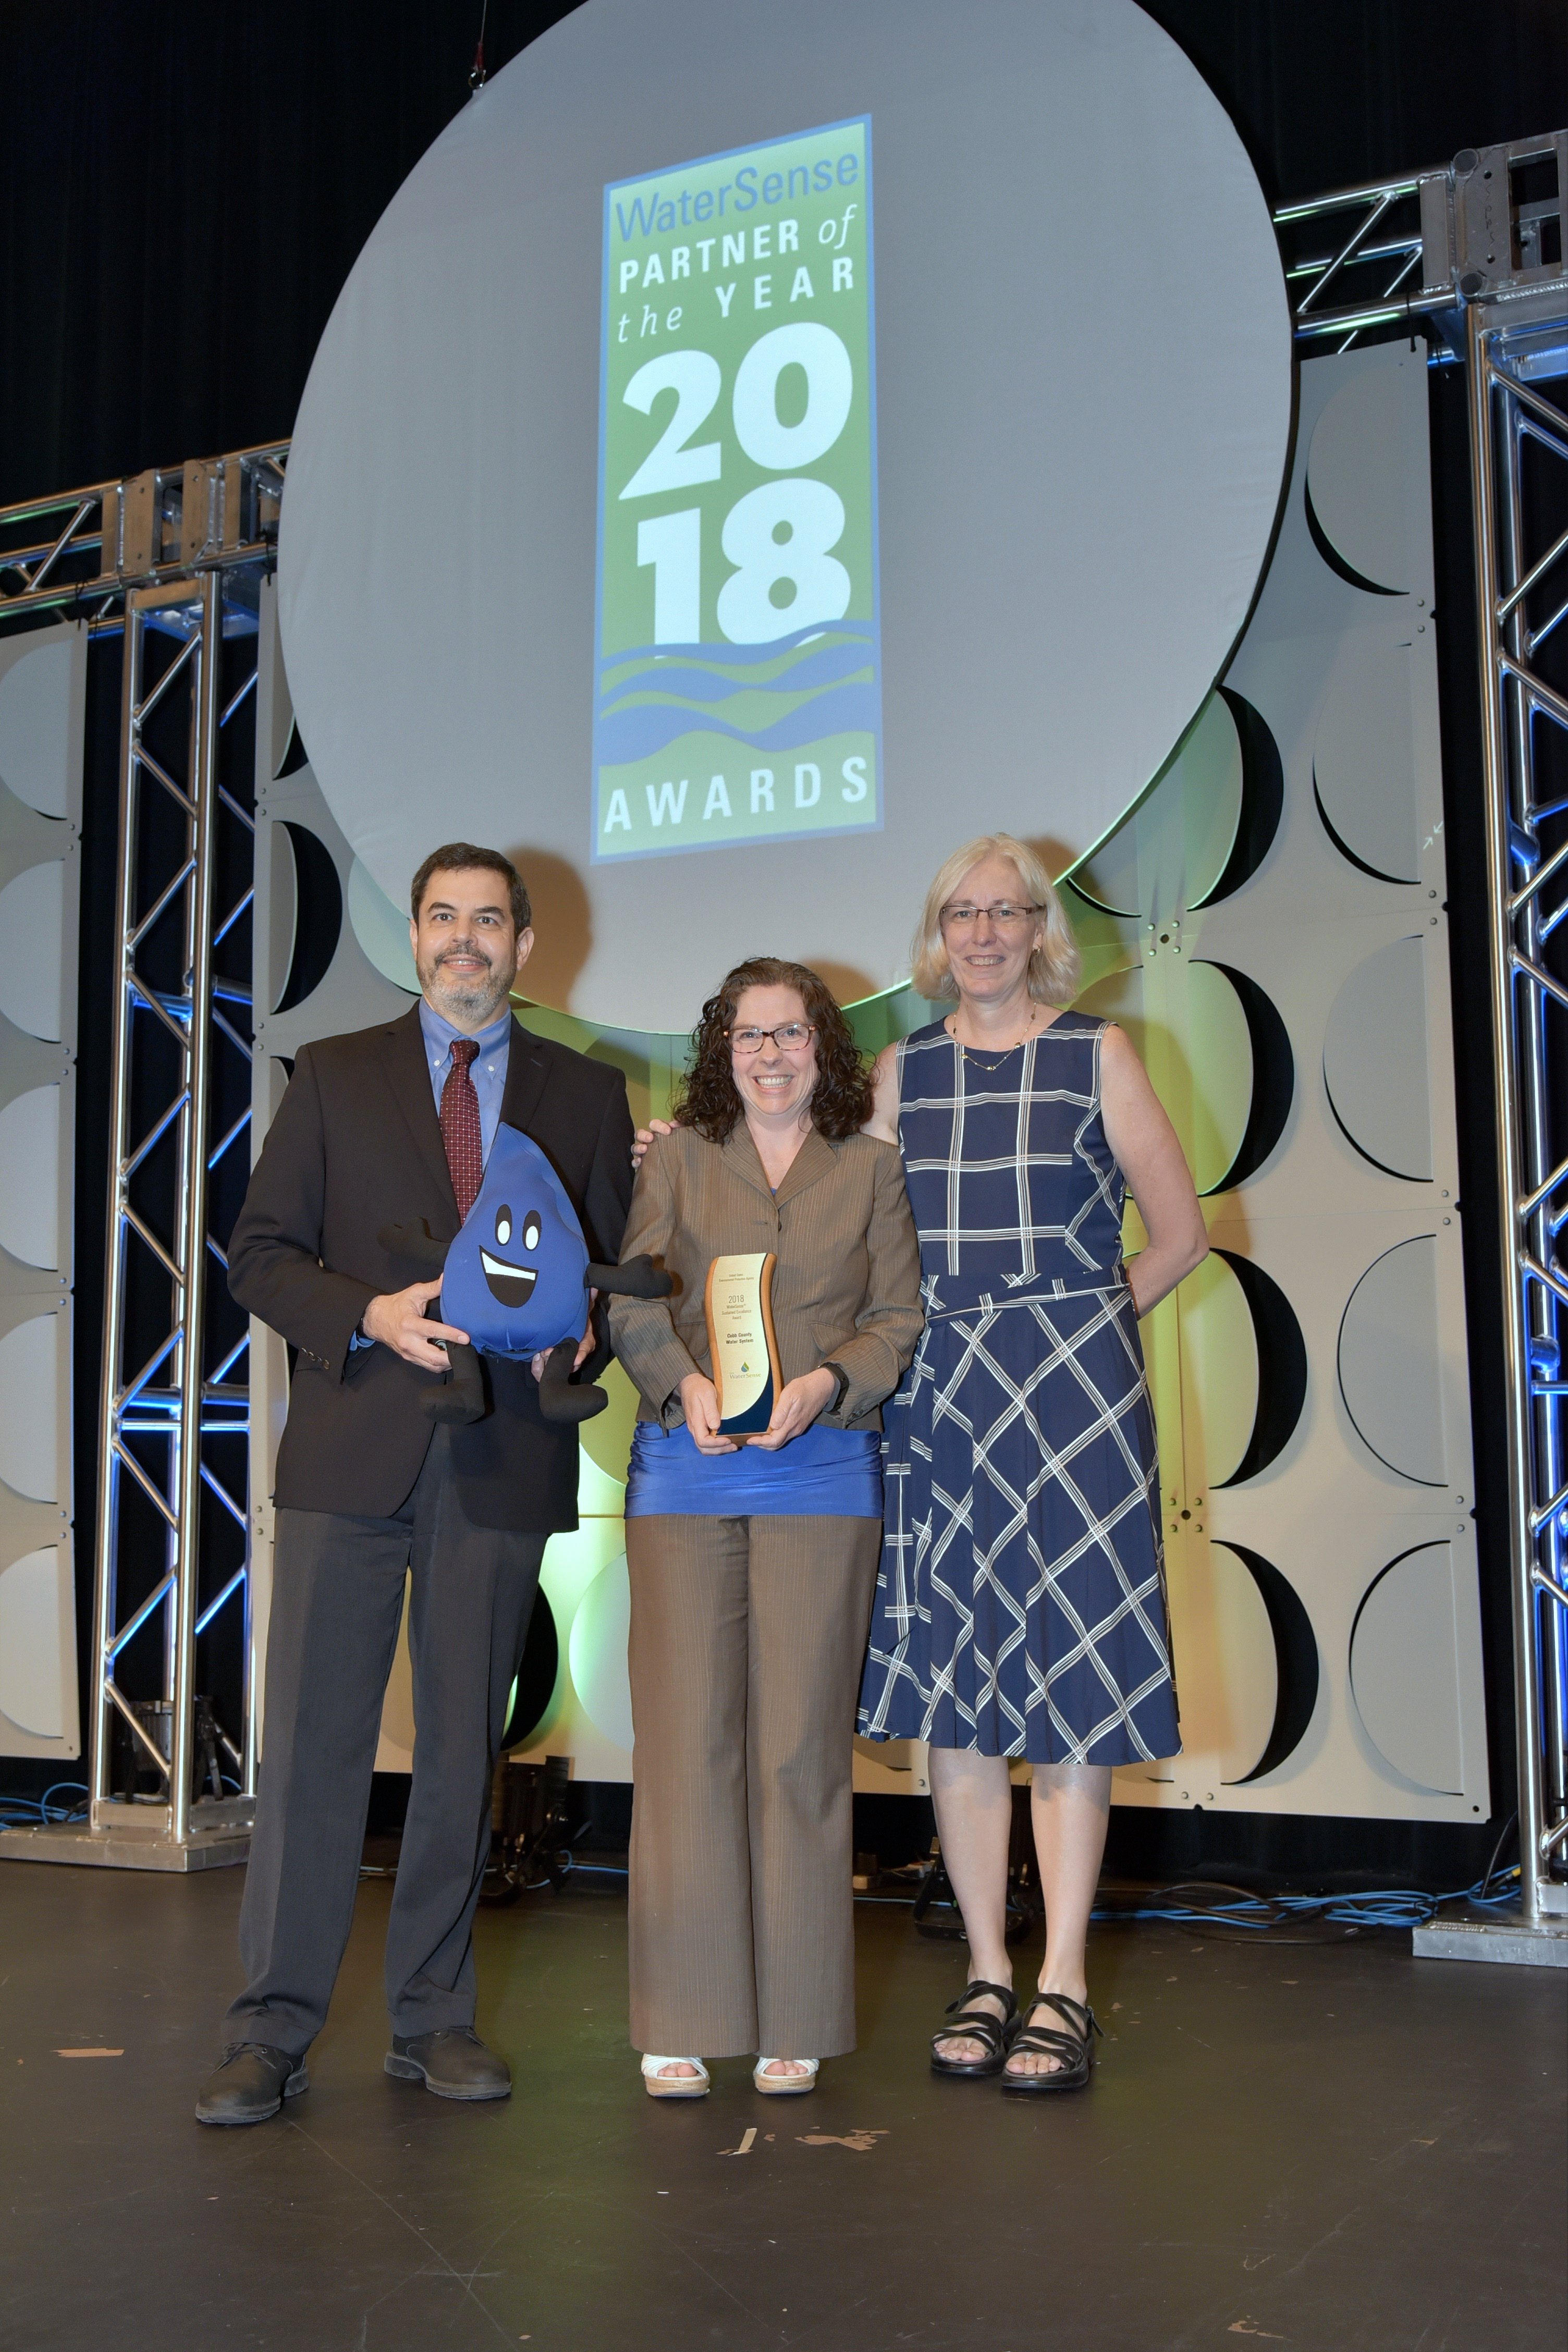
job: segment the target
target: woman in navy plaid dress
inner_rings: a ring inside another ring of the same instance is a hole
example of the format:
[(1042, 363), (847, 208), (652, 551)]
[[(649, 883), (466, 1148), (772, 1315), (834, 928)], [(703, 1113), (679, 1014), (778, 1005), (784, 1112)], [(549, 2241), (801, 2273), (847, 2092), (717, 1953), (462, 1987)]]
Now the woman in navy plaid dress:
[[(1083, 1947), (1107, 1830), (1111, 1766), (1173, 1755), (1179, 1746), (1160, 1537), (1157, 1455), (1137, 1320), (1206, 1255), (1206, 1233), (1181, 1148), (1123, 1032), (1064, 1007), (1078, 984), (1077, 950), (1047, 873), (1027, 846), (1001, 835), (973, 842), (949, 860), (933, 885), (914, 959), (917, 989), (957, 1000), (952, 1014), (888, 1050), (878, 1062), (878, 1130), (900, 1143), (921, 1244), (927, 1330), (886, 1420), (886, 1529), (860, 1709), (864, 1735), (926, 1738), (943, 1859), (964, 1918), (974, 1976), (932, 2041), (932, 2065), (942, 2074), (1002, 2074), (1005, 2089), (1034, 2092), (1078, 2087), (1089, 2079), (1095, 2024), (1088, 2004)], [(1027, 1759), (1048, 1942), (1037, 1995), (1019, 2016), (1004, 1937), (1011, 1806), (1007, 1759)], [(1124, 1192), (1131, 1184), (1150, 1239), (1129, 1270), (1120, 1249)]]

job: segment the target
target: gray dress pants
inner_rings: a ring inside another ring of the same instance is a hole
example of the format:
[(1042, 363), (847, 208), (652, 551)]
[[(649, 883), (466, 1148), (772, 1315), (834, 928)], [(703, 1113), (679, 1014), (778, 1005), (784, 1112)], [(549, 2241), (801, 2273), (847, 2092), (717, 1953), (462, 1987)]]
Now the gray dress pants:
[(447, 1432), (438, 1427), (414, 1491), (390, 1518), (279, 1509), (268, 1648), (263, 1762), (240, 1925), (240, 1957), (249, 1980), (226, 2018), (226, 2042), (257, 2041), (300, 2057), (321, 2028), (351, 1927), (384, 1695), (396, 1645), (407, 1570), (416, 1740), (412, 1786), (387, 1933), (384, 1980), (393, 2031), (403, 2037), (473, 2024), (477, 1995), (470, 1931), (489, 1844), (490, 1784), (511, 1683), (522, 1652), (547, 1537), (477, 1527), (464, 1515), (450, 1468)]

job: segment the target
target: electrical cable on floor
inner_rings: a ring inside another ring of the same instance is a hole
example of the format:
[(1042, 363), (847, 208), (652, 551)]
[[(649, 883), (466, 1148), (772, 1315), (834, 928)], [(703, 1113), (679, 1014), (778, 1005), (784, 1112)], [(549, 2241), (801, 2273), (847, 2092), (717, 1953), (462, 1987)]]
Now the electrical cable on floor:
[[(1495, 1866), (1504, 1841), (1500, 1840), (1485, 1875), (1469, 1887), (1436, 1895), (1409, 1888), (1356, 1891), (1333, 1894), (1267, 1895), (1224, 1882), (1187, 1881), (1167, 1885), (1127, 1885), (1118, 1891), (1123, 1899), (1099, 1902), (1090, 1916), (1097, 1922), (1152, 1921), (1198, 1930), (1216, 1941), (1246, 1942), (1264, 1936), (1272, 1946), (1322, 1944), (1376, 1929), (1409, 1931), (1432, 1920), (1446, 1904), (1463, 1903), (1494, 1911), (1519, 1900), (1518, 1865), (1500, 1873)], [(857, 1902), (893, 1906), (913, 1904), (927, 1866), (921, 1863), (881, 1874), (883, 1885), (893, 1876), (915, 1880), (910, 1893), (858, 1892)], [(1344, 1933), (1294, 1936), (1281, 1931), (1312, 1924)]]
[[(35, 1827), (66, 1822), (85, 1818), (89, 1791), (84, 1784), (64, 1781), (53, 1784), (40, 1798), (16, 1792), (0, 1792), (0, 1828)], [(53, 1805), (50, 1801), (62, 1791), (74, 1791), (82, 1801), (71, 1806)]]
[[(89, 1791), (85, 1784), (65, 1781), (52, 1784), (40, 1798), (17, 1792), (0, 1792), (0, 1828), (34, 1827), (79, 1822), (88, 1818)], [(238, 1795), (241, 1791), (238, 1783), (226, 1775), (221, 1775), (225, 1790)], [(72, 1792), (79, 1801), (67, 1806), (51, 1801), (63, 1792)]]
[[(1445, 1905), (1461, 1902), (1495, 1910), (1519, 1898), (1519, 1871), (1517, 1865), (1494, 1876), (1492, 1869), (1468, 1887), (1436, 1895), (1407, 1887), (1314, 1895), (1264, 1895), (1221, 1882), (1186, 1882), (1147, 1892), (1157, 1899), (1124, 1906), (1100, 1904), (1091, 1915), (1096, 1920), (1133, 1919), (1159, 1920), (1216, 1934), (1219, 1939), (1242, 1941), (1262, 1935), (1276, 1944), (1331, 1940), (1324, 1937), (1292, 1937), (1279, 1931), (1314, 1921), (1354, 1932), (1381, 1928), (1408, 1931), (1431, 1922)], [(1185, 1902), (1172, 1899), (1184, 1895), (1217, 1896), (1219, 1900)]]

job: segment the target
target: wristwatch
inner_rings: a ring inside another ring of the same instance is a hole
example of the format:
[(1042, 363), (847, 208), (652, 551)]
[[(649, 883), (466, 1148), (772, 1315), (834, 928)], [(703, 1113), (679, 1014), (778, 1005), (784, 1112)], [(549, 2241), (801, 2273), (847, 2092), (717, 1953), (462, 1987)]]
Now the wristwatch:
[(829, 1360), (818, 1367), (834, 1374), (837, 1389), (826, 1411), (830, 1414), (839, 1412), (849, 1385), (849, 1376), (838, 1362)]

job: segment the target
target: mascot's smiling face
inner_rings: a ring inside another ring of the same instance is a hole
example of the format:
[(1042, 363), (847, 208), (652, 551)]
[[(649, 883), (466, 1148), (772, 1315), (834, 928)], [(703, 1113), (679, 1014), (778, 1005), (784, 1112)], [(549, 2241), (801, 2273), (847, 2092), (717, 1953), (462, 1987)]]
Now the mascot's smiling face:
[(479, 1192), (447, 1257), (441, 1307), (443, 1318), (468, 1331), (476, 1348), (493, 1355), (524, 1359), (584, 1332), (588, 1303), (584, 1281), (588, 1255), (576, 1214), (550, 1162), (531, 1139), (503, 1123), (497, 1131)]
[(491, 1296), (506, 1308), (521, 1308), (529, 1304), (538, 1279), (537, 1255), (542, 1234), (542, 1220), (536, 1208), (525, 1210), (519, 1223), (510, 1202), (498, 1205), (494, 1216), (494, 1238), (499, 1251), (511, 1247), (516, 1231), (522, 1252), (533, 1263), (519, 1263), (493, 1255), (480, 1242), (480, 1262)]

